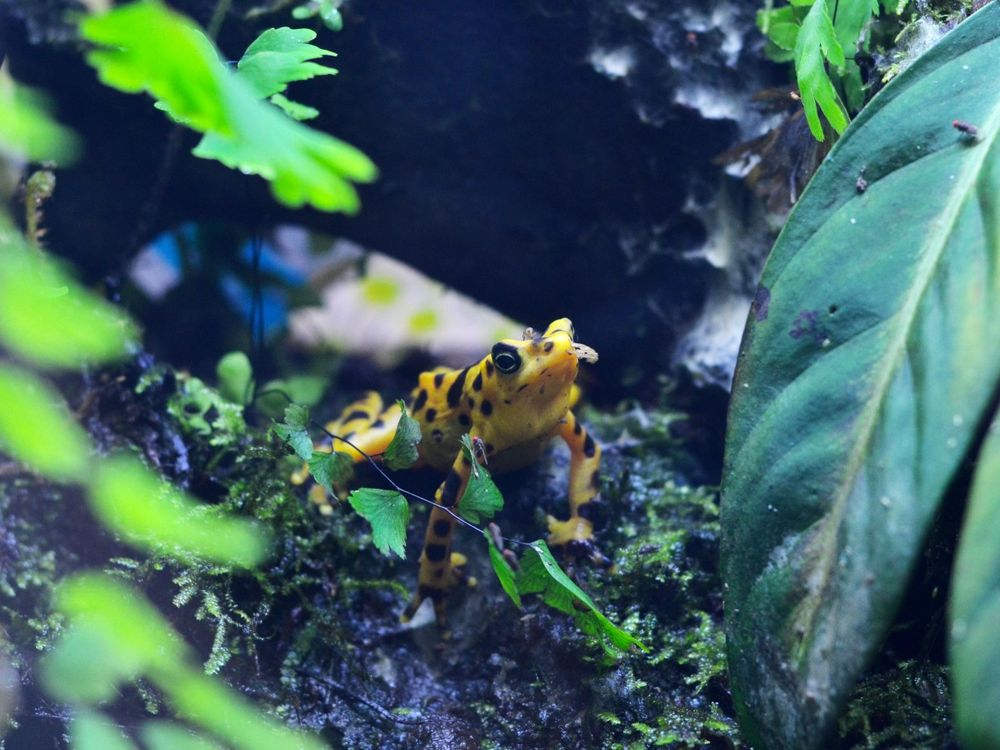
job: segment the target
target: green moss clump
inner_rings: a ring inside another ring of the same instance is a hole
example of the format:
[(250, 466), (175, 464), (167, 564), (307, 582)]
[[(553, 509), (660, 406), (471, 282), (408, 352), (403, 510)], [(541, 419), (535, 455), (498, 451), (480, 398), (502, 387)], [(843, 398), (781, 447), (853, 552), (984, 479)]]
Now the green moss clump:
[(907, 660), (885, 671), (866, 677), (853, 693), (848, 706), (837, 725), (842, 748), (846, 750), (885, 750), (904, 747), (959, 748), (952, 728), (948, 670), (946, 666), (929, 662)]
[(615, 575), (603, 579), (592, 577), (590, 583), (597, 597), (607, 602), (609, 616), (618, 616), (650, 649), (649, 656), (632, 656), (595, 684), (596, 746), (628, 750), (657, 747), (688, 748), (738, 745), (737, 732), (727, 687), (718, 558), (719, 529), (717, 493), (713, 489), (686, 484), (684, 470), (692, 465), (682, 445), (671, 436), (670, 424), (681, 417), (668, 413), (651, 413), (635, 410), (613, 417), (590, 416), (590, 420), (607, 443), (625, 434), (631, 444), (619, 451), (606, 451), (606, 484), (603, 494), (616, 527), (607, 534), (615, 551)]
[(20, 471), (13, 462), (0, 464), (9, 471), (0, 476), (0, 596), (0, 646), (16, 668), (24, 668), (26, 653), (45, 650), (60, 632), (61, 619), (52, 612), (52, 594), (60, 577), (78, 562), (76, 552), (57, 542), (66, 525), (60, 511), (63, 504), (74, 500), (36, 477)]

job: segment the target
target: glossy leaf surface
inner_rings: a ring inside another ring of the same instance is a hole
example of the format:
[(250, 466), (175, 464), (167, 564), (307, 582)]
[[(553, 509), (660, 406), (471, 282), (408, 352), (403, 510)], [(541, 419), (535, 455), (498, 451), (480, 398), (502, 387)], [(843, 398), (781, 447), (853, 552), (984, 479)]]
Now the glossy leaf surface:
[[(1000, 154), (1000, 7), (991, 3), (956, 29), (878, 94), (845, 133), (795, 208), (770, 257), (749, 319), (733, 389), (723, 482), (723, 564), (730, 668), (738, 711), (751, 743), (771, 748), (820, 748), (851, 688), (889, 628), (941, 496), (967, 451), (1000, 377), (1000, 347), (995, 346), (1000, 309)], [(976, 125), (976, 138), (953, 127), (955, 119)]]
[(1000, 747), (1000, 680), (1000, 643), (997, 638), (997, 624), (1000, 620), (1000, 545), (997, 540), (1000, 529), (1000, 421), (994, 419), (978, 459), (970, 498), (953, 575), (951, 606), (951, 646), (950, 653), (957, 728), (963, 747), (975, 750)]

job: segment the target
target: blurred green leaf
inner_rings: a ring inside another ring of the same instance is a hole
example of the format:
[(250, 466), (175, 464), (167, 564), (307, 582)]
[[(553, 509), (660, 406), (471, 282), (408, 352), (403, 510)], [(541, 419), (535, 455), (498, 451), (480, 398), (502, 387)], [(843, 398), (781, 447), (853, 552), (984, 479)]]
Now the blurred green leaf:
[(539, 540), (532, 543), (521, 559), (521, 567), (516, 580), (518, 591), (523, 594), (540, 593), (546, 604), (574, 617), (579, 627), (588, 634), (600, 637), (606, 648), (608, 643), (623, 652), (634, 646), (644, 651), (649, 650), (632, 635), (618, 627), (600, 612), (590, 597), (571, 580), (559, 566), (544, 541)]
[(320, 11), (320, 17), (326, 27), (335, 32), (340, 32), (343, 28), (343, 17), (338, 8), (332, 2), (327, 2), (325, 7)]
[(280, 381), (273, 381), (277, 387), (282, 387), (295, 403), (310, 407), (319, 402), (328, 385), (330, 380), (328, 376), (296, 375)]
[(503, 508), (503, 498), (486, 468), (478, 464), (475, 457), (471, 440), (468, 434), (464, 434), (461, 439), (464, 452), (472, 465), (468, 482), (456, 509), (459, 515), (474, 524), (479, 524), (485, 520), (489, 520)]
[(95, 512), (107, 526), (135, 545), (168, 555), (190, 556), (234, 566), (251, 567), (262, 561), (268, 554), (268, 540), (264, 531), (246, 519), (225, 516), (215, 507), (198, 502), (158, 478), (135, 459), (122, 456), (101, 462), (90, 488), (90, 499)]
[(130, 587), (102, 574), (81, 574), (64, 582), (57, 591), (57, 606), (73, 624), (91, 627), (112, 637), (123, 654), (135, 654), (135, 662), (155, 666), (169, 666), (189, 656), (191, 652), (149, 602), (140, 594)]
[(337, 69), (311, 61), (327, 56), (334, 57), (334, 53), (308, 43), (316, 38), (316, 33), (309, 29), (296, 29), (283, 27), (264, 30), (247, 49), (238, 64), (238, 76), (247, 82), (254, 96), (263, 100), (286, 90), (288, 83), (312, 79), (317, 76), (337, 74)]
[(101, 46), (87, 54), (87, 61), (97, 70), (100, 80), (108, 86), (130, 93), (147, 92), (160, 101), (171, 116), (196, 130), (232, 132), (231, 113), (227, 110), (228, 74), (210, 40), (188, 19), (170, 10), (157, 0), (144, 0), (119, 6), (110, 12), (84, 17), (80, 24), (82, 38)]
[(318, 15), (325, 26), (336, 33), (343, 29), (343, 19), (339, 10), (342, 0), (310, 0), (292, 9), (292, 17), (298, 20), (304, 20)]
[(320, 114), (319, 110), (290, 100), (281, 94), (276, 94), (271, 97), (269, 101), (280, 108), (285, 114), (296, 120), (302, 121), (315, 118)]
[(776, 23), (771, 25), (768, 33), (768, 37), (770, 41), (783, 50), (790, 51), (794, 51), (799, 33), (799, 25), (792, 23)]
[(838, 133), (843, 132), (849, 122), (826, 68), (826, 60), (838, 67), (844, 66), (845, 60), (843, 48), (837, 38), (828, 9), (827, 0), (816, 0), (803, 20), (796, 38), (795, 49), (795, 66), (799, 89), (804, 111), (810, 130), (819, 142), (825, 138), (817, 109), (819, 109)]
[(308, 408), (301, 404), (294, 403), (286, 406), (284, 417), (284, 424), (291, 429), (307, 429), (309, 422), (309, 412)]
[[(86, 19), (80, 24), (83, 37), (104, 47), (87, 55), (104, 83), (128, 92), (149, 91), (173, 118), (206, 135), (194, 151), (196, 156), (215, 159), (230, 167), (261, 176), (270, 181), (274, 197), (293, 208), (308, 204), (321, 210), (356, 212), (360, 204), (352, 182), (369, 182), (376, 178), (376, 168), (361, 151), (327, 134), (310, 129), (255, 98), (249, 84), (223, 66), (213, 45), (189, 19), (172, 12), (157, 0), (141, 0)], [(291, 76), (303, 75), (302, 62), (284, 71)]]
[(277, 200), (293, 208), (309, 205), (323, 211), (342, 211), (353, 215), (360, 207), (360, 202), (352, 182), (371, 182), (377, 177), (377, 170), (368, 158), (355, 148), (329, 135), (296, 122), (271, 106), (243, 97), (232, 97), (234, 131), (231, 135), (215, 131), (208, 132), (193, 151), (195, 156), (217, 160), (229, 167), (248, 174), (256, 174), (271, 182), (272, 192)]
[(223, 750), (221, 746), (199, 735), (187, 727), (179, 724), (167, 721), (149, 721), (143, 724), (140, 734), (144, 745), (151, 750)]
[(316, 737), (291, 730), (263, 716), (260, 711), (218, 680), (193, 670), (186, 670), (182, 673), (171, 673), (153, 677), (161, 690), (166, 694), (180, 717), (208, 730), (239, 750), (327, 750), (327, 746)]
[(235, 351), (226, 354), (219, 361), (216, 369), (219, 385), (219, 393), (230, 402), (242, 405), (247, 403), (251, 395), (251, 386), (253, 378), (252, 366), (245, 352)]
[(776, 24), (796, 24), (800, 21), (796, 15), (794, 7), (787, 5), (776, 8), (766, 8), (758, 10), (755, 20), (757, 26), (760, 31), (766, 35), (769, 35), (772, 27)]
[(94, 712), (81, 710), (74, 717), (70, 725), (70, 745), (73, 750), (135, 750), (135, 745), (125, 738), (118, 727), (109, 718)]
[(56, 479), (80, 479), (87, 473), (91, 449), (89, 438), (79, 425), (66, 414), (65, 405), (59, 394), (32, 374), (10, 365), (0, 365), (0, 443), (6, 452), (44, 474)]
[(13, 351), (41, 366), (76, 367), (88, 361), (98, 362), (117, 359), (125, 356), (127, 344), (137, 336), (134, 326), (121, 311), (81, 288), (35, 250), (27, 246), (16, 230), (0, 220), (0, 319), (0, 340)]
[(136, 655), (128, 650), (119, 650), (113, 637), (104, 630), (88, 626), (72, 625), (64, 630), (54, 649), (43, 659), (42, 680), (48, 694), (65, 703), (94, 705), (114, 701), (118, 696), (121, 685), (130, 682), (141, 674), (146, 665), (146, 659)]
[(410, 467), (420, 458), (417, 446), (421, 441), (422, 437), (420, 426), (409, 414), (403, 401), (399, 399), (397, 403), (401, 411), (401, 416), (394, 435), (386, 449), (383, 458), (386, 465), (393, 470), (405, 469)]
[(487, 541), (490, 563), (503, 589), (518, 608), (522, 608), (522, 601), (516, 583), (514, 571), (495, 544), (489, 531), (484, 530), (483, 534)]
[(79, 140), (74, 132), (56, 123), (50, 116), (48, 103), (39, 93), (14, 84), (0, 72), (0, 153), (16, 158), (35, 162), (52, 161), (66, 166), (74, 161), (80, 150)]
[(269, 381), (264, 386), (257, 389), (255, 403), (258, 409), (265, 415), (272, 418), (276, 418), (282, 415), (287, 405), (291, 402), (308, 407), (313, 407), (319, 401), (326, 389), (329, 382), (329, 377), (321, 376), (304, 375)]
[(352, 492), (348, 498), (352, 507), (371, 524), (374, 544), (382, 553), (387, 555), (393, 552), (401, 558), (405, 558), (406, 529), (409, 518), (409, 504), (398, 491), (367, 488), (362, 488)]
[(879, 5), (878, 0), (853, 0), (853, 2), (839, 2), (836, 6), (836, 11), (833, 17), (834, 28), (840, 45), (848, 59), (852, 59), (857, 46), (866, 27), (874, 16), (879, 15)]
[(353, 472), (353, 461), (347, 454), (338, 452), (314, 451), (312, 457), (308, 462), (309, 471), (315, 481), (327, 490), (331, 495), (335, 494), (334, 485), (346, 485)]
[[(57, 606), (69, 618), (70, 630), (43, 664), (43, 678), (47, 689), (59, 699), (74, 702), (89, 699), (94, 691), (84, 684), (91, 675), (105, 681), (109, 673), (129, 679), (145, 676), (165, 695), (180, 717), (224, 740), (238, 750), (323, 750), (326, 746), (314, 737), (291, 730), (261, 715), (258, 709), (216, 679), (206, 675), (194, 666), (193, 653), (164, 619), (141, 594), (107, 576), (91, 574), (76, 577), (60, 586)], [(152, 749), (155, 742), (175, 742), (164, 746), (179, 750), (201, 750), (217, 746), (196, 738), (179, 727), (161, 722), (155, 722), (144, 726), (143, 737)], [(72, 633), (86, 633), (84, 640), (72, 640)], [(112, 667), (105, 663), (110, 658)]]
[(57, 593), (57, 607), (69, 619), (69, 628), (43, 663), (42, 677), (47, 691), (57, 699), (72, 703), (93, 703), (114, 699), (119, 684), (132, 680), (154, 668), (171, 669), (189, 657), (188, 649), (148, 602), (134, 590), (104, 575), (87, 574), (74, 577), (61, 585)]

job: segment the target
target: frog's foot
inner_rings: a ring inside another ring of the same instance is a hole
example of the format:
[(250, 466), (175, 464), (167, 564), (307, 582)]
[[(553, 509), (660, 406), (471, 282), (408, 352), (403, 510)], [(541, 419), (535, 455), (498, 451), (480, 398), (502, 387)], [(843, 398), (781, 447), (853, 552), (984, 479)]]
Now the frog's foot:
[(466, 567), (467, 563), (467, 557), (463, 554), (459, 552), (451, 552), (449, 570), (447, 576), (447, 588), (463, 586), (474, 587), (478, 583), (475, 577), (467, 575)]
[(436, 569), (441, 571), (441, 576), (433, 575), (431, 582), (421, 581), (411, 601), (400, 616), (400, 621), (404, 623), (409, 622), (425, 599), (431, 599), (434, 605), (435, 617), (438, 626), (445, 627), (446, 623), (445, 602), (447, 590), (454, 587), (463, 586), (471, 587), (477, 585), (477, 581), (474, 577), (466, 575), (466, 568), (467, 560), (466, 556), (458, 552), (451, 552), (448, 565)]
[(549, 531), (548, 544), (553, 547), (563, 547), (567, 556), (578, 559), (585, 558), (603, 568), (611, 567), (611, 562), (600, 550), (594, 541), (593, 526), (592, 521), (579, 515), (572, 515), (568, 520), (562, 521), (550, 515), (547, 519)]

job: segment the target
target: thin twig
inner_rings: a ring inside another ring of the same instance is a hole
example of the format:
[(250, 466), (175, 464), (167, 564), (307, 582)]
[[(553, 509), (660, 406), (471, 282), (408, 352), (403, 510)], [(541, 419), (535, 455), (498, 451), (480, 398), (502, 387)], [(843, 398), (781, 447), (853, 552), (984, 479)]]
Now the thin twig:
[(361, 703), (374, 711), (383, 718), (396, 723), (408, 725), (417, 725), (426, 723), (427, 719), (407, 719), (397, 716), (380, 704), (350, 689), (346, 686), (327, 676), (315, 674), (299, 666), (295, 671), (305, 677), (316, 680)]

